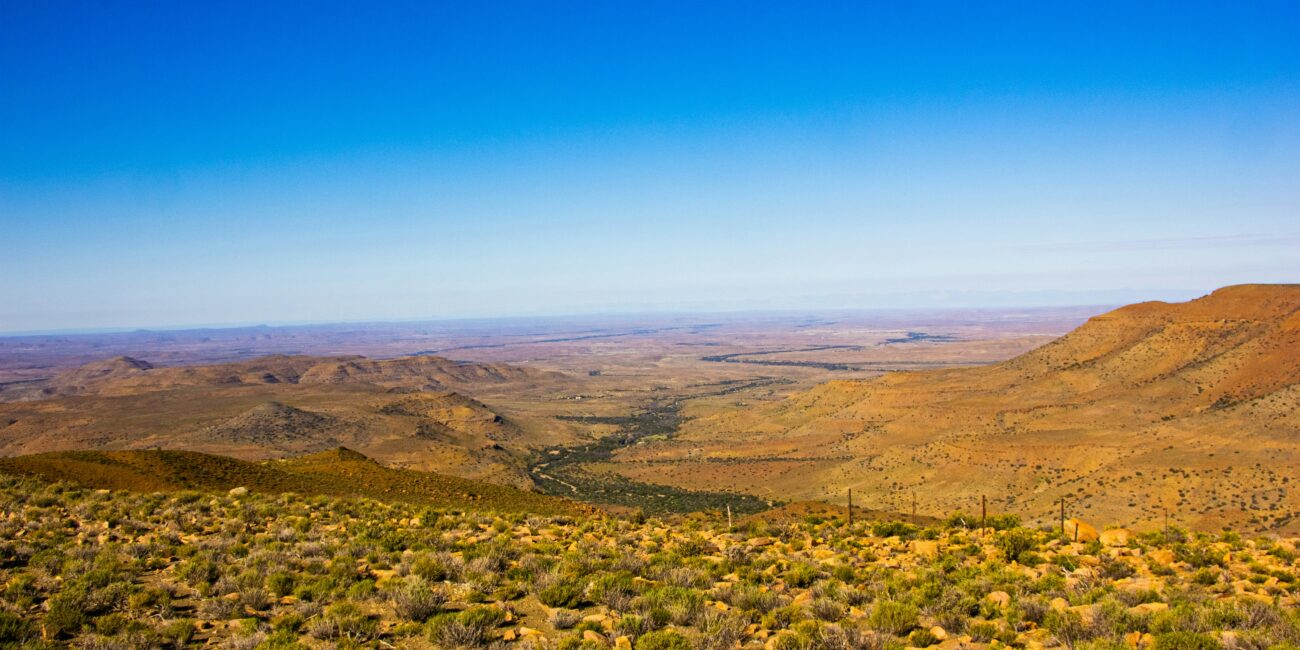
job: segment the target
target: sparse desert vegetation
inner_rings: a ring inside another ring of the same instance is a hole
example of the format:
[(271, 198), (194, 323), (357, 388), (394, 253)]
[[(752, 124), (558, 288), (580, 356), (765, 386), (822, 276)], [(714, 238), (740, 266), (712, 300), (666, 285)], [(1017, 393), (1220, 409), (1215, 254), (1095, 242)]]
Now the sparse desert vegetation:
[(1210, 649), (1289, 648), (1300, 642), (1296, 540), (1245, 539), (1235, 534), (1136, 534), (1116, 529), (1079, 543), (999, 517), (996, 528), (968, 530), (964, 516), (928, 525), (859, 521), (849, 528), (842, 517), (810, 514), (791, 522), (757, 515), (729, 529), (717, 516), (640, 517), (549, 515), (444, 509), (404, 502), (242, 491), (138, 493), (0, 477), (0, 644), (6, 647), (169, 648), (207, 646), (233, 648), (405, 647), (410, 648), (893, 648), (916, 647)]

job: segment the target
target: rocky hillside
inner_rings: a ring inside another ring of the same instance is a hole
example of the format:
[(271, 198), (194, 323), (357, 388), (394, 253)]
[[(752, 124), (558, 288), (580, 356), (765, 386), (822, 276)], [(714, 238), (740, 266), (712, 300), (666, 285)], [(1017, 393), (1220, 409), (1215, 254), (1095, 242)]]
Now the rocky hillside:
[(914, 503), (923, 514), (969, 509), (983, 496), (1003, 508), (1047, 518), (1064, 498), (1073, 510), (1107, 520), (1152, 525), (1168, 510), (1180, 521), (1207, 530), (1229, 524), (1259, 531), (1299, 531), (1300, 493), (1293, 489), (1300, 474), (1300, 285), (1227, 287), (1186, 304), (1141, 303), (1098, 316), (1057, 341), (1002, 363), (979, 368), (893, 373), (875, 380), (828, 382), (767, 408), (734, 410), (688, 421), (681, 436), (670, 444), (644, 445), (623, 455), (625, 473), (644, 478), (655, 472), (682, 486), (738, 489), (754, 493), (840, 501), (851, 487), (862, 504), (907, 513)]

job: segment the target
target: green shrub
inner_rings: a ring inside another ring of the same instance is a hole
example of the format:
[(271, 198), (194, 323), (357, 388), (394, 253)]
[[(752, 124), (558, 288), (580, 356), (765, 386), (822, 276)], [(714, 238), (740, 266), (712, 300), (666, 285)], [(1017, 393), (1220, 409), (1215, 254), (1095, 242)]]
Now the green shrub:
[(162, 626), (158, 632), (161, 639), (165, 641), (169, 641), (177, 647), (184, 647), (189, 644), (195, 633), (194, 621), (190, 619), (178, 619), (169, 621)]
[(996, 545), (1008, 562), (1019, 560), (1025, 554), (1039, 546), (1040, 537), (1038, 532), (1027, 528), (1015, 528), (1001, 533), (996, 540)]
[(446, 563), (441, 558), (431, 555), (425, 554), (418, 557), (412, 562), (411, 569), (411, 573), (431, 582), (436, 582), (444, 580), (449, 577), (449, 569)]
[(670, 622), (679, 625), (691, 625), (704, 608), (704, 595), (692, 589), (680, 587), (656, 587), (646, 592), (641, 599), (640, 608), (654, 621), (659, 624)]
[(34, 626), (31, 622), (7, 611), (0, 611), (0, 645), (6, 646), (22, 644), (36, 636)]
[(582, 604), (584, 590), (584, 586), (575, 579), (566, 577), (561, 577), (552, 580), (549, 584), (541, 588), (537, 594), (539, 600), (544, 604), (551, 607), (576, 608)]
[(987, 643), (996, 637), (1000, 631), (998, 626), (994, 623), (986, 621), (980, 621), (969, 626), (967, 631), (974, 641), (981, 643)]
[(917, 629), (908, 634), (908, 642), (911, 647), (924, 648), (938, 643), (939, 639), (927, 629)]
[(868, 623), (873, 629), (891, 634), (895, 636), (901, 636), (916, 626), (919, 613), (916, 607), (908, 603), (890, 600), (882, 600), (877, 602), (872, 611)]
[(591, 582), (587, 589), (587, 596), (592, 602), (603, 604), (611, 609), (619, 611), (626, 609), (628, 605), (637, 592), (631, 573), (621, 572), (610, 574), (603, 574)]
[(424, 580), (417, 577), (391, 590), (389, 594), (389, 600), (399, 618), (410, 621), (423, 622), (440, 611), (447, 600), (446, 594), (439, 588), (435, 588)]
[(902, 522), (878, 522), (872, 525), (872, 534), (878, 537), (899, 537), (905, 539), (909, 539), (915, 536), (918, 530), (916, 526)]
[(807, 563), (796, 563), (789, 568), (785, 573), (785, 580), (787, 584), (796, 587), (807, 587), (813, 584), (819, 576), (820, 572), (815, 566)]
[(1066, 646), (1072, 648), (1086, 638), (1087, 631), (1079, 614), (1072, 611), (1064, 611), (1050, 610), (1043, 616), (1043, 627), (1050, 631), (1056, 639)]
[(277, 597), (283, 597), (293, 593), (295, 582), (295, 578), (294, 574), (287, 571), (277, 571), (269, 575), (266, 580), (266, 588)]
[(692, 646), (689, 640), (677, 632), (664, 630), (662, 631), (650, 632), (639, 637), (634, 646), (635, 650), (692, 650)]
[[(986, 517), (984, 523), (987, 528), (1000, 531), (1015, 528), (1021, 526), (1021, 521), (1018, 516), (1011, 514), (1001, 514)], [(958, 512), (950, 516), (945, 521), (944, 526), (948, 528), (961, 528), (972, 529), (980, 526), (981, 520), (978, 515), (968, 515), (964, 513)]]
[(1184, 631), (1177, 631), (1160, 634), (1155, 636), (1153, 650), (1220, 650), (1222, 646), (1218, 640), (1207, 634)]
[(501, 608), (490, 606), (473, 606), (459, 613), (456, 618), (465, 625), (485, 631), (493, 629), (505, 622), (505, 613)]
[(81, 630), (88, 620), (86, 611), (89, 604), (89, 596), (84, 587), (74, 585), (69, 587), (52, 597), (48, 602), (48, 611), (45, 618), (45, 627), (50, 634), (55, 635), (72, 634)]

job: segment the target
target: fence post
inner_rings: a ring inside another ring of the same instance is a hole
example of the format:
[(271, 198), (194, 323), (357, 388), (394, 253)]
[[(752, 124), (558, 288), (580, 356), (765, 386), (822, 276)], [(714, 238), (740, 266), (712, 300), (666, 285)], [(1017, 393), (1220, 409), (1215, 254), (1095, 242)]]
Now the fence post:
[(853, 511), (852, 490), (850, 487), (848, 490), (848, 509), (847, 520), (848, 526), (851, 531), (853, 524)]

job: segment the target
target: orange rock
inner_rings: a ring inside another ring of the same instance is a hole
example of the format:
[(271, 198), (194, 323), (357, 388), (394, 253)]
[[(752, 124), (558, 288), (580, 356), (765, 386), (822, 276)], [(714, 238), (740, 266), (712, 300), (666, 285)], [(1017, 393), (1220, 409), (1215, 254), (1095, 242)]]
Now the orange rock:
[(932, 559), (938, 556), (939, 552), (939, 545), (937, 540), (913, 540), (911, 544), (913, 553), (922, 558)]
[(1098, 538), (1103, 545), (1112, 547), (1127, 546), (1131, 537), (1131, 532), (1123, 528), (1107, 529), (1099, 534)]
[(1147, 558), (1152, 562), (1162, 565), (1168, 565), (1173, 563), (1175, 559), (1175, 556), (1172, 550), (1166, 549), (1155, 549), (1147, 552)]
[(1099, 535), (1096, 528), (1078, 519), (1070, 519), (1066, 521), (1065, 530), (1066, 537), (1074, 541), (1085, 542), (1098, 539)]

